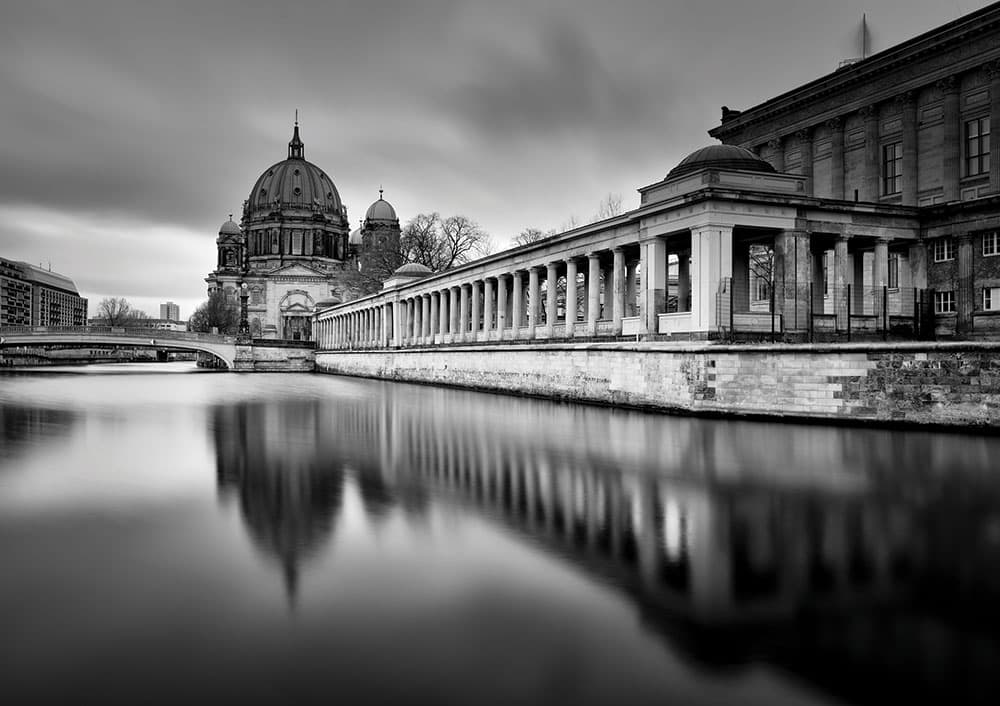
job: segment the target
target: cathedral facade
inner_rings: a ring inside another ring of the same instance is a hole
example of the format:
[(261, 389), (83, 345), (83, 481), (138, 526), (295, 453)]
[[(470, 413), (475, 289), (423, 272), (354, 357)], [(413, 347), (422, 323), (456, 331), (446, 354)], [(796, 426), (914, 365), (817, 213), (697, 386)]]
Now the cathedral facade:
[(368, 292), (374, 286), (368, 271), (362, 274), (363, 267), (375, 258), (371, 249), (378, 247), (392, 258), (399, 249), (400, 226), (393, 207), (381, 197), (370, 207), (361, 227), (353, 234), (349, 233), (347, 210), (334, 183), (325, 171), (305, 159), (297, 121), (286, 158), (265, 170), (255, 182), (244, 205), (240, 224), (230, 219), (221, 225), (217, 239), (217, 266), (206, 279), (209, 294), (218, 290), (239, 305), (241, 293), (247, 296), (247, 315), (251, 337), (269, 339), (312, 340), (311, 318), (318, 305), (350, 301)]

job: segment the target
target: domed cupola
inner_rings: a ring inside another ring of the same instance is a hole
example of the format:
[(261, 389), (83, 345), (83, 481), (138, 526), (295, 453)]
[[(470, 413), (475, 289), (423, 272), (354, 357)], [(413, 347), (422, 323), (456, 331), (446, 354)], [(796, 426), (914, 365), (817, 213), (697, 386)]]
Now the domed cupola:
[(666, 176), (666, 180), (672, 180), (707, 169), (739, 170), (775, 173), (776, 171), (772, 165), (757, 156), (748, 149), (734, 145), (718, 144), (701, 148), (693, 152), (679, 162)]
[(230, 240), (240, 238), (242, 234), (239, 225), (232, 220), (232, 214), (230, 214), (228, 220), (220, 226), (218, 233), (220, 242), (222, 240)]
[(296, 120), (292, 138), (288, 144), (288, 158), (266, 169), (255, 182), (247, 200), (245, 216), (247, 220), (267, 218), (276, 212), (309, 215), (321, 214), (331, 221), (339, 224), (346, 215), (339, 193), (331, 178), (324, 171), (304, 158), (304, 144), (300, 138), (299, 127)]
[(366, 227), (369, 227), (377, 222), (388, 224), (398, 224), (398, 217), (392, 205), (383, 198), (383, 189), (379, 188), (379, 199), (372, 203), (365, 215)]

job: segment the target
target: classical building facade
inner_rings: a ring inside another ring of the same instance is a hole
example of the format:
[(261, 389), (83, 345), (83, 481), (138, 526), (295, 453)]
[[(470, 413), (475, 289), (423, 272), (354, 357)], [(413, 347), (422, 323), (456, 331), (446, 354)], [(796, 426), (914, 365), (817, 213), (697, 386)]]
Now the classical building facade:
[(84, 326), (87, 322), (88, 300), (80, 296), (74, 282), (66, 276), (25, 263), (0, 258), (0, 326)]
[(318, 317), (323, 347), (435, 345), (456, 342), (617, 336), (710, 338), (740, 332), (800, 340), (822, 336), (836, 340), (862, 335), (997, 336), (1000, 330), (1000, 141), (990, 138), (1000, 130), (1000, 4), (993, 5), (745, 110), (723, 109), (723, 122), (708, 133), (722, 142), (692, 152), (660, 181), (640, 189), (640, 207), (630, 212), (437, 274), (400, 271), (379, 294), (323, 311)]
[[(239, 225), (230, 218), (220, 227), (217, 239), (217, 266), (207, 278), (208, 291), (221, 290), (236, 303), (245, 292), (251, 336), (258, 338), (306, 340), (312, 339), (311, 318), (318, 304), (352, 300), (372, 287), (358, 271), (366, 253), (363, 243), (352, 244), (349, 240), (347, 210), (334, 183), (324, 170), (304, 158), (304, 147), (296, 121), (286, 159), (267, 168), (255, 182), (245, 203)], [(368, 211), (392, 212), (392, 223), (367, 218), (365, 228), (376, 227), (393, 235), (398, 249), (399, 226), (392, 208), (384, 199), (380, 197)]]

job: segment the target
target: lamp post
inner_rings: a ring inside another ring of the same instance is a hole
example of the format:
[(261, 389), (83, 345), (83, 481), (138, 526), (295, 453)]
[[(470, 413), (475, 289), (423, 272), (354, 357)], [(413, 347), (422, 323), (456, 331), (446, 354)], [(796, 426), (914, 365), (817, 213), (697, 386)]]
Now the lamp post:
[(250, 342), (250, 333), (247, 308), (248, 306), (248, 286), (244, 281), (240, 287), (240, 319), (237, 339), (241, 342)]

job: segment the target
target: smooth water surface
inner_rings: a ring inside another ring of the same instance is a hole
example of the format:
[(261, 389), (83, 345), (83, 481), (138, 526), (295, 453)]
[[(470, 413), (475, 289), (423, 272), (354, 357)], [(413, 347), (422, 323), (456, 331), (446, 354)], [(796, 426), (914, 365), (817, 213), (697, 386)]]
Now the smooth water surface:
[(1000, 677), (1000, 437), (681, 418), (376, 381), (315, 375), (199, 373), (187, 363), (101, 366), (0, 375), (0, 624), (3, 628), (0, 692), (6, 703), (69, 703), (730, 704), (995, 703)]

